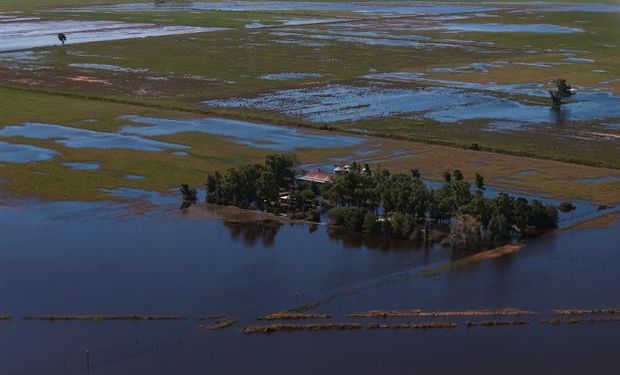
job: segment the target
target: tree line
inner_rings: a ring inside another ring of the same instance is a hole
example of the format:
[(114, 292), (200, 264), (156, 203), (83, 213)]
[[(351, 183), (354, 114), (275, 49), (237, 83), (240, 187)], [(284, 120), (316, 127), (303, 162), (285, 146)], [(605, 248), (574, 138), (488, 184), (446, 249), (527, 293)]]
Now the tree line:
[(380, 235), (408, 239), (420, 228), (425, 233), (437, 225), (449, 228), (449, 239), (453, 246), (474, 249), (507, 241), (514, 237), (538, 231), (544, 231), (556, 228), (558, 224), (558, 211), (555, 206), (545, 205), (537, 200), (528, 201), (523, 198), (516, 198), (502, 192), (492, 199), (484, 197), (484, 177), (476, 173), (474, 180), (474, 190), (460, 170), (444, 172), (441, 187), (434, 189), (425, 183), (417, 169), (412, 169), (409, 174), (393, 173), (386, 169), (373, 173), (368, 165), (363, 166), (354, 163), (349, 172), (335, 176), (324, 189), (324, 196), (337, 206), (329, 210), (329, 216), (336, 223), (351, 231), (361, 232), (371, 235)]
[(443, 181), (438, 188), (433, 188), (423, 180), (419, 170), (413, 169), (408, 173), (394, 173), (385, 169), (373, 173), (369, 165), (354, 163), (348, 171), (333, 176), (330, 182), (322, 186), (296, 180), (296, 161), (291, 155), (277, 154), (267, 156), (263, 164), (252, 164), (231, 168), (223, 173), (217, 172), (208, 175), (206, 184), (207, 202), (222, 205), (231, 205), (246, 209), (262, 210), (276, 214), (286, 213), (292, 218), (320, 222), (320, 213), (326, 211), (331, 221), (347, 231), (397, 238), (408, 239), (422, 232), (427, 240), (430, 232), (443, 232), (454, 247), (475, 249), (508, 241), (513, 237), (556, 228), (558, 223), (558, 211), (555, 206), (545, 205), (537, 200), (528, 201), (502, 192), (492, 199), (484, 196), (485, 186), (484, 177), (476, 173), (473, 179), (473, 185), (465, 179), (461, 171), (444, 172)]

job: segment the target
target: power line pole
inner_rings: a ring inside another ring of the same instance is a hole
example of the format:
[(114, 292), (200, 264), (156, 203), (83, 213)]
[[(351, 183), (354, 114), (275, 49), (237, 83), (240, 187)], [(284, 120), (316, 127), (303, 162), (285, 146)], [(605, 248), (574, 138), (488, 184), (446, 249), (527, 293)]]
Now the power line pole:
[(86, 368), (87, 374), (90, 374), (90, 367), (91, 369), (90, 360), (90, 352), (87, 348), (85, 351), (86, 361)]

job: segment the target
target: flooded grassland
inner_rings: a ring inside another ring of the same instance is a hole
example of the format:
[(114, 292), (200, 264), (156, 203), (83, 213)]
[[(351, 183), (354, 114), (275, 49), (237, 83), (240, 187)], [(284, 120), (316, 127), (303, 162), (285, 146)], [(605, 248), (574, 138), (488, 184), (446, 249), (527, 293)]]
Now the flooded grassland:
[[(149, 4), (105, 8), (106, 16), (99, 20), (102, 8), (52, 9), (36, 15), (51, 22), (116, 22), (129, 25), (150, 24), (154, 27), (207, 28), (228, 27), (224, 30), (152, 38), (77, 44), (68, 45), (0, 55), (0, 79), (4, 85), (153, 106), (173, 108), (272, 123), (337, 128), (341, 130), (467, 147), (474, 143), (487, 150), (618, 168), (618, 79), (617, 14), (614, 9), (591, 7), (570, 9), (557, 5), (524, 4), (472, 5), (404, 5), (400, 7), (341, 3), (300, 3), (303, 9), (282, 9), (282, 3), (237, 3), (238, 10), (216, 3), (199, 3), (186, 13), (207, 18), (204, 23), (157, 21), (159, 15), (184, 13), (184, 4), (155, 7)], [(550, 79), (564, 77), (578, 89), (578, 95), (561, 112), (550, 109), (546, 91)], [(136, 11), (136, 19), (109, 18), (113, 15), (131, 16)], [(183, 55), (184, 59), (166, 59), (170, 55)], [(444, 97), (440, 104), (433, 98)], [(233, 24), (241, 19), (250, 22)]]
[[(0, 18), (0, 155), (0, 374), (182, 374), (271, 372), (279, 373), (451, 373), (471, 368), (482, 374), (539, 372), (571, 374), (619, 372), (616, 344), (620, 338), (620, 288), (617, 284), (620, 188), (620, 69), (617, 4), (344, 2), (140, 2), (85, 0), (5, 0), (0, 7)], [(478, 173), (485, 177), (487, 198), (502, 191), (556, 205), (568, 200), (577, 208), (560, 214), (559, 231), (474, 254), (435, 244), (351, 234), (331, 226), (295, 222), (263, 212), (200, 204), (180, 211), (179, 184), (202, 187), (208, 173), (259, 161), (276, 152), (294, 153), (301, 168), (326, 170), (355, 161), (408, 174), (415, 167), (431, 185), (442, 179), (442, 171), (460, 169), (468, 180)], [(560, 111), (550, 108), (546, 91), (553, 78), (566, 78), (579, 92)], [(55, 37), (64, 28), (69, 42), (62, 48)]]
[(0, 176), (3, 181), (3, 189), (22, 195), (60, 199), (102, 199), (107, 196), (101, 190), (125, 187), (166, 193), (184, 183), (199, 187), (204, 184), (207, 173), (245, 163), (256, 162), (273, 152), (294, 152), (303, 168), (330, 170), (335, 166), (353, 161), (367, 162), (375, 168), (383, 167), (402, 172), (418, 167), (427, 179), (440, 180), (443, 170), (461, 169), (469, 179), (479, 173), (486, 177), (487, 184), (509, 190), (527, 191), (567, 200), (581, 199), (612, 206), (620, 201), (617, 170), (485, 152), (307, 128), (295, 128), (261, 122), (232, 120), (177, 111), (163, 110), (9, 89), (0, 89), (0, 96), (8, 99), (0, 102), (3, 117), (0, 121)]

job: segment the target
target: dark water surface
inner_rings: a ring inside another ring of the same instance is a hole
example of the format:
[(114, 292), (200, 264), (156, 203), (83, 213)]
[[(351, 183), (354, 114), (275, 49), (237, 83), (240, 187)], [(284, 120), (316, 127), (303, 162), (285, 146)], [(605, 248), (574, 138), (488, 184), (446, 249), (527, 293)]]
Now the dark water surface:
[[(332, 313), (335, 321), (352, 321), (344, 315), (360, 310), (417, 308), (435, 310), (519, 307), (545, 313), (554, 308), (594, 308), (620, 305), (620, 285), (617, 271), (620, 266), (620, 222), (608, 228), (563, 231), (530, 241), (525, 251), (429, 278), (420, 277), (418, 272), (453, 258), (449, 250), (438, 246), (426, 250), (406, 242), (380, 243), (357, 237), (342, 237), (321, 227), (224, 223), (219, 220), (194, 218), (166, 207), (136, 215), (135, 206), (115, 203), (62, 203), (9, 202), (9, 206), (0, 206), (0, 314), (13, 314), (14, 320), (0, 323), (0, 373), (86, 374), (84, 349), (91, 350), (91, 374), (130, 374), (349, 373), (376, 374), (413, 372), (446, 373), (467, 369), (482, 374), (561, 373), (619, 373), (616, 344), (620, 338), (620, 322), (554, 326), (540, 324), (536, 316), (527, 327), (459, 328), (448, 330), (305, 332), (250, 336), (240, 333), (241, 326), (257, 323), (256, 316), (294, 306), (297, 292), (302, 303), (322, 302), (317, 311)], [(192, 317), (217, 314), (239, 317), (241, 324), (224, 331), (205, 331), (195, 319), (177, 322), (32, 322), (20, 320), (25, 315), (134, 314), (168, 314)]]

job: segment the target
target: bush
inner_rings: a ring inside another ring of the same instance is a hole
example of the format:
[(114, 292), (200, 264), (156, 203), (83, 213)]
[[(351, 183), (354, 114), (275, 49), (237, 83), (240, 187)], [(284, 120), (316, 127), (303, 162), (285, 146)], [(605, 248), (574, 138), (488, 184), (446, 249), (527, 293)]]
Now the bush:
[(559, 209), (560, 211), (565, 213), (568, 212), (575, 210), (576, 208), (571, 202), (565, 201), (559, 205)]
[(367, 212), (364, 218), (363, 226), (363, 230), (365, 234), (371, 235), (375, 235), (380, 233), (381, 231), (381, 227), (377, 215), (371, 212)]

